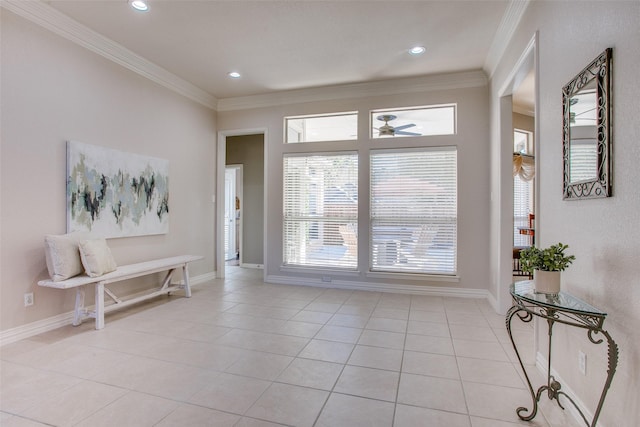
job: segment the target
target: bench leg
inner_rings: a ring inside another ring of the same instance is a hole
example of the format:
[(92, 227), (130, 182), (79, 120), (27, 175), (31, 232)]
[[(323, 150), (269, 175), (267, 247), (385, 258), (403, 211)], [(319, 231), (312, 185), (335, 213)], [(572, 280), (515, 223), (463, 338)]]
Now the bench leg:
[(95, 286), (95, 329), (98, 330), (104, 328), (104, 283), (98, 282)]
[(85, 291), (83, 286), (76, 288), (76, 294), (74, 314), (72, 326), (79, 326), (82, 322), (82, 317), (84, 313), (84, 305)]
[(188, 268), (188, 264), (185, 263), (182, 268), (183, 270), (183, 278), (184, 282), (185, 296), (188, 298), (192, 297), (191, 296), (191, 290), (189, 280)]

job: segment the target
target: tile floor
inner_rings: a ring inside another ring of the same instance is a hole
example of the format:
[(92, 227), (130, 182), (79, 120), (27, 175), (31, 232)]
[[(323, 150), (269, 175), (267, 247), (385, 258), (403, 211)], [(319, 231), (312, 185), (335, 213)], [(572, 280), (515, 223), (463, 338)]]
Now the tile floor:
[[(574, 422), (553, 405), (545, 405), (533, 422), (519, 422), (514, 410), (519, 406), (532, 406), (505, 329), (504, 317), (494, 313), (486, 300), (434, 297), (264, 284), (261, 271), (229, 268), (227, 278), (194, 287), (193, 298), (165, 297), (106, 316), (106, 328), (96, 332), (90, 319), (78, 327), (68, 326), (0, 348), (0, 426), (224, 426), (247, 427), (289, 426), (341, 427), (374, 426), (413, 427), (421, 426), (446, 427), (575, 426)], [(533, 364), (532, 327), (514, 319), (515, 334), (527, 363)], [(532, 365), (527, 370), (536, 381), (543, 381)]]

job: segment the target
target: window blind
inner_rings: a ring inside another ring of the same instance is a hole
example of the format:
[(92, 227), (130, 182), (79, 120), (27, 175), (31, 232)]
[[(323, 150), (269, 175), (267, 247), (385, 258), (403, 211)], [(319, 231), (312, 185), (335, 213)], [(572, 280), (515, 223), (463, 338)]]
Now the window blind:
[(283, 173), (284, 192), (283, 197), (283, 244), (284, 252), (283, 260), (285, 265), (357, 269), (358, 179), (358, 158), (356, 153), (343, 153), (288, 155), (284, 156)]
[(371, 271), (378, 271), (452, 275), (457, 273), (457, 151), (455, 147), (438, 147), (436, 148), (373, 150), (370, 157), (370, 217), (370, 253)]
[(520, 234), (519, 227), (530, 227), (528, 215), (534, 212), (533, 205), (533, 181), (525, 181), (517, 174), (514, 178), (514, 200), (513, 204), (514, 208), (514, 228), (513, 241), (514, 246), (531, 246), (531, 236)]

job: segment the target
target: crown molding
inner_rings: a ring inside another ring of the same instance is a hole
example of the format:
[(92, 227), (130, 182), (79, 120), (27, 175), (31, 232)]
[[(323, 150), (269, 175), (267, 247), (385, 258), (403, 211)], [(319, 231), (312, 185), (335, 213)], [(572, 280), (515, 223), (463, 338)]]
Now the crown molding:
[(39, 0), (1, 0), (0, 5), (4, 8), (73, 42), (90, 50), (160, 85), (207, 107), (216, 110), (218, 100), (210, 94), (159, 66), (127, 49), (123, 46), (101, 35), (60, 12)]
[(514, 33), (531, 1), (532, 0), (510, 0), (497, 30), (485, 60), (483, 68), (489, 77), (492, 77)]
[(311, 88), (276, 92), (258, 95), (218, 99), (217, 111), (230, 111), (302, 103), (366, 97), (425, 92), (452, 89), (486, 86), (488, 82), (486, 74), (481, 70), (442, 74), (437, 74), (419, 77), (340, 85)]

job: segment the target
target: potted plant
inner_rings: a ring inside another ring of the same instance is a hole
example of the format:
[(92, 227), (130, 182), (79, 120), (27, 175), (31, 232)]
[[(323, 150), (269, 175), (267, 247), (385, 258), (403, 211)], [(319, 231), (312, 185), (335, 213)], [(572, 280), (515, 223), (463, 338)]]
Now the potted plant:
[(565, 251), (569, 246), (561, 243), (557, 243), (546, 248), (542, 249), (532, 246), (521, 251), (520, 258), (522, 271), (534, 275), (534, 284), (536, 292), (551, 294), (557, 294), (560, 290), (560, 272), (565, 270), (575, 259), (575, 255), (566, 255)]

